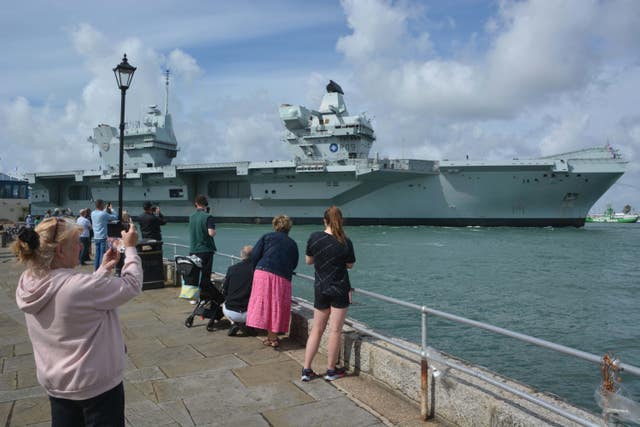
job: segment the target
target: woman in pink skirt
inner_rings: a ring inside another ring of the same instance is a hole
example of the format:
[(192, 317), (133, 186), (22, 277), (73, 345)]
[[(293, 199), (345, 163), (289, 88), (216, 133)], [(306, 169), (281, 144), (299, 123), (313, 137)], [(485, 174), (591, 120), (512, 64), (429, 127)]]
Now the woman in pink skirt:
[(297, 244), (288, 235), (292, 225), (291, 219), (285, 215), (278, 215), (272, 219), (273, 232), (263, 235), (254, 246), (251, 257), (255, 267), (251, 294), (247, 311), (247, 318), (246, 325), (255, 328), (267, 330), (267, 338), (262, 342), (266, 345), (273, 347), (279, 347), (278, 334), (288, 332), (290, 320), (291, 296), (292, 298), (291, 280), (294, 269), (297, 267), (299, 256)]

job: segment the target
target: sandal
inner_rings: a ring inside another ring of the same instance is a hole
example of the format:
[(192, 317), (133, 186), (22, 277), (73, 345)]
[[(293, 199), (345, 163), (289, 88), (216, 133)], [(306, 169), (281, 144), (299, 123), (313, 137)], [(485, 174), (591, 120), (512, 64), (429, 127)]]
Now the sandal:
[(263, 343), (263, 344), (274, 348), (279, 347), (280, 343), (280, 341), (277, 337), (275, 340), (272, 340), (268, 338), (267, 338), (261, 342)]

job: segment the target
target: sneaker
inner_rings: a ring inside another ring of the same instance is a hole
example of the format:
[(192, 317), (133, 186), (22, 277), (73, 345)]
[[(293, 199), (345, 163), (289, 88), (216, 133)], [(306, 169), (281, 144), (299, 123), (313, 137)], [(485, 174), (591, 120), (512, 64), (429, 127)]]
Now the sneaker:
[(336, 368), (331, 370), (327, 370), (325, 375), (324, 378), (326, 381), (333, 381), (346, 376), (346, 369), (342, 367), (343, 368)]
[(301, 375), (301, 381), (306, 382), (310, 381), (318, 376), (312, 369), (304, 369), (303, 367)]

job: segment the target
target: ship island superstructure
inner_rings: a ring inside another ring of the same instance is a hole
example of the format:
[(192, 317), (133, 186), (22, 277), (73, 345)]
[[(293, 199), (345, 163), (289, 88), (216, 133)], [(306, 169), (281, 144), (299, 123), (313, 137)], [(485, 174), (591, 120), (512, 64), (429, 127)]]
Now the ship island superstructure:
[[(349, 115), (341, 86), (331, 81), (318, 109), (314, 110), (298, 105), (282, 104), (278, 111), (286, 130), (284, 140), (293, 155), (293, 159), (280, 161), (189, 164), (172, 164), (179, 150), (170, 114), (152, 105), (142, 123), (127, 123), (125, 130), (123, 208), (136, 215), (147, 200), (161, 206), (163, 214), (173, 221), (186, 221), (193, 210), (192, 202), (196, 194), (206, 194), (217, 222), (268, 223), (274, 215), (285, 213), (297, 223), (318, 223), (325, 209), (331, 205), (339, 205), (350, 225), (532, 226), (583, 226), (589, 210), (600, 197), (624, 172), (626, 163), (617, 151), (608, 146), (592, 148), (535, 159), (509, 161), (389, 159), (369, 156), (376, 138), (371, 120), (365, 114)], [(48, 209), (68, 208), (76, 212), (83, 207), (93, 207), (94, 199), (117, 201), (119, 131), (110, 125), (98, 125), (88, 141), (99, 149), (101, 162), (98, 169), (28, 174), (32, 212), (41, 215)]]

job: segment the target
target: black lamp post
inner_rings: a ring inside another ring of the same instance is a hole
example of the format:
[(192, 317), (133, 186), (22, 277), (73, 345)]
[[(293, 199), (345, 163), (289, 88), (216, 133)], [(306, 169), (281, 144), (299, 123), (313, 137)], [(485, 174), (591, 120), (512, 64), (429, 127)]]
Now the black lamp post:
[(123, 192), (123, 179), (124, 181), (123, 170), (124, 144), (125, 112), (125, 101), (126, 91), (130, 86), (136, 67), (131, 66), (128, 61), (125, 53), (122, 62), (113, 69), (118, 86), (121, 91), (121, 107), (120, 132), (119, 165), (118, 210), (118, 219), (122, 222)]

